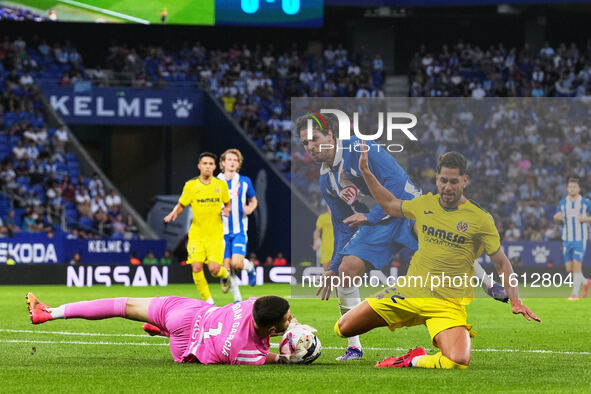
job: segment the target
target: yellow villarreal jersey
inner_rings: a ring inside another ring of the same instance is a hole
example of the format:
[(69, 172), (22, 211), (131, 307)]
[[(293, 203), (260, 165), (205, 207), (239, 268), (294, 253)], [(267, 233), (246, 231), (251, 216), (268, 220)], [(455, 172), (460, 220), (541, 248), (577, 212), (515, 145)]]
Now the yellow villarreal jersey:
[[(466, 286), (466, 281), (461, 282), (457, 280), (454, 285), (444, 278), (458, 276), (470, 278), (474, 275), (474, 261), (484, 252), (490, 255), (495, 254), (500, 248), (500, 238), (491, 215), (472, 202), (467, 201), (454, 210), (446, 210), (440, 205), (439, 194), (435, 195), (430, 193), (402, 203), (402, 210), (405, 217), (416, 221), (419, 248), (412, 258), (407, 276), (415, 275), (423, 278), (437, 276), (441, 279), (440, 285), (423, 291), (425, 296), (465, 299), (459, 302), (463, 304), (468, 304), (473, 296), (473, 287)], [(437, 279), (429, 279), (430, 284), (437, 285)]]
[(332, 256), (333, 246), (334, 248), (334, 237), (332, 221), (330, 213), (326, 212), (318, 216), (316, 227), (321, 229), (321, 250)]
[(199, 177), (186, 181), (182, 194), (179, 199), (179, 203), (186, 207), (190, 205), (193, 213), (193, 218), (189, 233), (190, 238), (209, 238), (223, 237), (223, 227), (221, 213), (222, 204), (230, 201), (227, 183), (212, 176), (209, 184), (202, 183)]

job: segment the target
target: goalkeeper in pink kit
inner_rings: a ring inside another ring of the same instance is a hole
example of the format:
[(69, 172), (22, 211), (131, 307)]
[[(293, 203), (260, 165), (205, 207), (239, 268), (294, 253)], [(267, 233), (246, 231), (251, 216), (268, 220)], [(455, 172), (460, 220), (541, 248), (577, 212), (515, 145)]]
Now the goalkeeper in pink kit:
[(289, 362), (282, 356), (269, 352), (270, 346), (269, 337), (282, 335), (293, 320), (288, 301), (278, 296), (266, 296), (220, 307), (213, 306), (204, 301), (181, 297), (131, 298), (113, 298), (71, 303), (52, 308), (38, 300), (33, 293), (28, 293), (26, 299), (32, 324), (40, 324), (50, 320), (79, 318), (89, 320), (97, 320), (118, 317), (145, 322), (144, 330), (153, 335), (162, 335), (170, 337), (170, 350), (175, 362), (195, 362), (205, 364), (243, 364), (258, 365), (266, 363)]

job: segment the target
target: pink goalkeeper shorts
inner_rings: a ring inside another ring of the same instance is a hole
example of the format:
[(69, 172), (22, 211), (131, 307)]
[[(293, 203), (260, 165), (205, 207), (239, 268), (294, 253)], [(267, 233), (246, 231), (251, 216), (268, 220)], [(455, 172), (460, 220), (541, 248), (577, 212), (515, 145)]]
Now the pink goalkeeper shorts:
[(168, 332), (170, 337), (170, 350), (174, 360), (177, 362), (182, 362), (182, 356), (190, 341), (192, 330), (192, 323), (195, 316), (201, 308), (209, 309), (213, 306), (204, 301), (182, 297), (170, 296), (168, 297), (157, 297), (153, 298), (149, 305), (149, 318), (151, 322), (162, 330)]

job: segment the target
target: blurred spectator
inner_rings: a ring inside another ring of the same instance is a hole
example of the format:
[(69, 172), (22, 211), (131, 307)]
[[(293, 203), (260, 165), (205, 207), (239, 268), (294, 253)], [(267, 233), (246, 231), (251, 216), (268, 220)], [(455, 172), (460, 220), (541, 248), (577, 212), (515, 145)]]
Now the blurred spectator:
[(161, 265), (171, 265), (172, 263), (171, 255), (170, 251), (166, 250), (163, 255), (164, 256), (160, 258), (159, 263)]
[(130, 213), (127, 215), (127, 219), (125, 222), (125, 239), (129, 240), (131, 239), (135, 239), (137, 238), (137, 234), (139, 230), (137, 226), (135, 224), (133, 218)]
[(75, 266), (82, 264), (81, 256), (80, 253), (76, 252), (73, 256), (69, 263), (70, 265)]
[(505, 231), (504, 238), (505, 241), (517, 241), (521, 239), (521, 231), (517, 228), (516, 228), (514, 223), (512, 221), (509, 225), (509, 228)]
[(149, 251), (147, 255), (144, 258), (142, 262), (143, 265), (158, 265), (158, 260), (154, 255), (153, 251)]
[(250, 252), (248, 259), (252, 262), (255, 267), (260, 266), (261, 264), (259, 260), (254, 252), (252, 252), (251, 254)]
[(20, 223), (20, 218), (17, 219), (16, 216), (15, 211), (11, 209), (8, 214), (8, 215), (4, 221), (4, 223), (8, 230), (13, 233), (16, 233), (21, 231), (20, 227), (16, 224), (18, 219)]
[(287, 264), (287, 260), (284, 258), (283, 253), (279, 252), (276, 257), (273, 261), (272, 265), (275, 266), (286, 266)]
[(68, 134), (66, 129), (64, 125), (61, 125), (55, 132), (52, 138), (52, 142), (54, 151), (58, 153), (63, 153), (65, 152), (65, 148), (68, 141)]
[(114, 207), (118, 207), (117, 208), (121, 206), (121, 198), (116, 194), (114, 190), (111, 190), (105, 199), (105, 203), (107, 207), (109, 210)]

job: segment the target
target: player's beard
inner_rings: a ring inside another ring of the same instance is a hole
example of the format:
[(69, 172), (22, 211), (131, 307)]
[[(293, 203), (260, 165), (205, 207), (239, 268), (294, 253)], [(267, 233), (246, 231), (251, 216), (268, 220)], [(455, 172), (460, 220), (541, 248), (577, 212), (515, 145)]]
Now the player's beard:
[(441, 193), (442, 195), (442, 200), (445, 206), (456, 206), (459, 201), (461, 197), (461, 193), (447, 192), (449, 193)]

